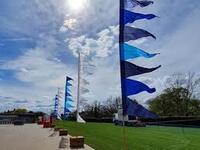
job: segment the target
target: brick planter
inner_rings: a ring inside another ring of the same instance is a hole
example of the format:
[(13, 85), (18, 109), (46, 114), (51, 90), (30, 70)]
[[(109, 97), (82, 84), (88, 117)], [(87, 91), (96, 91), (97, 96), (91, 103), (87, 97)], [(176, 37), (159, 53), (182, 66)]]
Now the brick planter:
[(39, 125), (43, 125), (43, 122), (42, 121), (38, 121), (37, 124)]
[(84, 137), (82, 136), (78, 136), (76, 137), (70, 137), (70, 147), (73, 148), (84, 148)]
[(61, 130), (63, 128), (54, 127), (54, 131), (56, 132)]
[(44, 122), (43, 127), (44, 128), (51, 128), (51, 123), (49, 122)]
[(67, 129), (60, 129), (59, 132), (59, 136), (67, 136), (68, 134), (68, 133)]
[(53, 124), (51, 124), (51, 128), (55, 128), (55, 125)]

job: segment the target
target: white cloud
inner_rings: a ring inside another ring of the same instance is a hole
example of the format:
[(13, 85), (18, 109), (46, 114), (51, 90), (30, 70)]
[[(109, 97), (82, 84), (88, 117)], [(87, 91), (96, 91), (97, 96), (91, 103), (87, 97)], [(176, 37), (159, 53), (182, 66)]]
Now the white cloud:
[(77, 52), (79, 51), (85, 55), (89, 56), (98, 57), (107, 57), (113, 53), (118, 47), (117, 41), (118, 39), (118, 26), (112, 26), (110, 27), (105, 29), (98, 33), (97, 32), (96, 38), (89, 38), (85, 36), (75, 37), (77, 38), (66, 39), (67, 43), (69, 48), (75, 56), (77, 56)]
[[(65, 83), (65, 79), (66, 75), (72, 76), (76, 79), (76, 68), (72, 65), (68, 64), (64, 64), (61, 60), (57, 58), (57, 54), (61, 51), (54, 51), (59, 48), (57, 48), (57, 41), (52, 38), (42, 35), (42, 37), (46, 39), (46, 44), (42, 39), (41, 43), (38, 43), (38, 46), (34, 48), (26, 50), (26, 52), (15, 60), (11, 60), (7, 62), (3, 62), (0, 66), (1, 69), (9, 70), (15, 72), (15, 78), (22, 83), (22, 85), (18, 84), (13, 85), (5, 84), (0, 85), (0, 95), (5, 96), (9, 95), (18, 99), (27, 99), (29, 102), (26, 107), (23, 103), (19, 103), (16, 105), (13, 104), (12, 108), (17, 107), (24, 107), (32, 109), (35, 109), (36, 105), (34, 102), (36, 100), (42, 100), (46, 104), (53, 103), (52, 99), (57, 92), (57, 88), (60, 87), (64, 90)], [(74, 85), (73, 90), (73, 95), (75, 95), (76, 82)], [(60, 102), (63, 103), (63, 97)], [(72, 98), (75, 100), (77, 97)], [(9, 103), (9, 109), (11, 106)]]

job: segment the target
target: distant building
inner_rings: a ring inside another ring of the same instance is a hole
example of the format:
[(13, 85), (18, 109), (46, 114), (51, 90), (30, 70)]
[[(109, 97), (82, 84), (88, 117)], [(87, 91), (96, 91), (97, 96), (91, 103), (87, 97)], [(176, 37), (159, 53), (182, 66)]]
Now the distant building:
[(0, 114), (0, 123), (3, 122), (9, 122), (7, 123), (11, 122), (11, 123), (17, 120), (20, 120), (24, 122), (25, 123), (35, 123), (37, 120), (39, 115), (40, 116), (43, 114), (35, 113), (30, 113), (18, 114), (12, 113), (14, 114)]

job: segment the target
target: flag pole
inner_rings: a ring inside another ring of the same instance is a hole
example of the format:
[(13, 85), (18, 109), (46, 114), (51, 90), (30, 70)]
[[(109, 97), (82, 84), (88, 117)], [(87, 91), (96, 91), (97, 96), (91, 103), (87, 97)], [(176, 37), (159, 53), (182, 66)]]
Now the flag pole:
[(80, 76), (81, 62), (81, 55), (79, 51), (78, 54), (78, 80), (77, 93), (77, 106), (76, 119), (78, 119), (79, 114), (79, 110), (80, 96)]
[(120, 67), (121, 83), (121, 89), (122, 101), (122, 105), (123, 121), (123, 139), (124, 143), (123, 144), (124, 150), (127, 150), (127, 145), (126, 132), (125, 125), (126, 109), (127, 106), (126, 101), (126, 93), (125, 95), (126, 91), (126, 84), (124, 80), (125, 80), (125, 71), (124, 73), (123, 68), (125, 68), (125, 64), (121, 62), (123, 61), (120, 60), (124, 60), (124, 51), (123, 53), (124, 49), (123, 45), (124, 39), (124, 10), (123, 12), (124, 8), (124, 0), (120, 0), (119, 15), (119, 47), (120, 63)]

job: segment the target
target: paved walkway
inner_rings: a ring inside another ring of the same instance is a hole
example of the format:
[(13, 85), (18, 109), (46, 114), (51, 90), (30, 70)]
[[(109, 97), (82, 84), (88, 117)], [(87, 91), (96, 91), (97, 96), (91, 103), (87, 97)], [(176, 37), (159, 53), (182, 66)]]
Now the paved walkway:
[[(21, 126), (7, 125), (0, 125), (0, 150), (62, 150), (70, 150), (69, 145), (69, 137), (59, 137), (58, 132), (55, 132), (51, 129), (43, 129), (42, 127), (35, 124), (32, 124), (28, 125)], [(81, 150), (94, 150), (85, 144), (85, 148)]]

